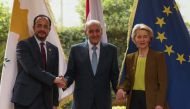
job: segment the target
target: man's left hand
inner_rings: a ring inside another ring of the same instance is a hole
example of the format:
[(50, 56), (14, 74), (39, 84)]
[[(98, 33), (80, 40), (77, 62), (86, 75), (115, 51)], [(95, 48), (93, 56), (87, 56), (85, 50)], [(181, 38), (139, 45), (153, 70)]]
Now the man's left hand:
[(154, 108), (157, 109), (163, 109), (163, 107), (159, 105), (158, 105)]
[(56, 105), (55, 107), (54, 105), (52, 109), (57, 109)]

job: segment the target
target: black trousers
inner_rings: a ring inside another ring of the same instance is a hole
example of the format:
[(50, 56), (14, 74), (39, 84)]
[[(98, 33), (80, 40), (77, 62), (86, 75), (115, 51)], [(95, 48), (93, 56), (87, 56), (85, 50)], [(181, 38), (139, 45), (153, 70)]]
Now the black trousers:
[(97, 109), (95, 101), (94, 102), (91, 108), (92, 109)]
[(31, 105), (27, 106), (19, 105), (21, 104), (14, 103), (14, 109), (48, 109), (46, 107), (46, 103), (45, 105), (43, 95), (39, 95), (34, 101)]
[(130, 105), (130, 109), (147, 109), (146, 106), (146, 98), (145, 91), (137, 90), (133, 90), (132, 93), (131, 101)]

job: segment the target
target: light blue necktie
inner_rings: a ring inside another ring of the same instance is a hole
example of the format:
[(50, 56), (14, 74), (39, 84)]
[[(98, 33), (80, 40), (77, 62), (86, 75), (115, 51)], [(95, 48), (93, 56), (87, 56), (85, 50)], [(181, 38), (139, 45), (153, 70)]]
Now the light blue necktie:
[(96, 74), (97, 64), (97, 55), (96, 51), (97, 47), (95, 46), (93, 46), (92, 49), (93, 50), (92, 57), (92, 62), (91, 63), (94, 75)]

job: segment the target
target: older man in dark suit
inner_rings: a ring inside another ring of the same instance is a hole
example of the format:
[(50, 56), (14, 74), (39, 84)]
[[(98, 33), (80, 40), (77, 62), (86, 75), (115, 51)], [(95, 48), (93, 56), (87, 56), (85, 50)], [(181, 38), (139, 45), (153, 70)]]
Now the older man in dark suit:
[(118, 82), (118, 77), (119, 73), (117, 55), (117, 49), (114, 45), (107, 43), (105, 43), (101, 42), (102, 29), (99, 21), (95, 20), (91, 20), (86, 23), (85, 28), (85, 32), (88, 37), (88, 41), (72, 46), (68, 62), (68, 65), (67, 70), (65, 76), (64, 76), (67, 82), (67, 87), (68, 87), (75, 81), (73, 109), (111, 109), (111, 96), (110, 83), (112, 83), (112, 87), (115, 92), (116, 90), (116, 86)]
[(34, 19), (34, 23), (33, 28), (35, 35), (25, 40), (19, 42), (17, 46), (16, 52), (18, 68), (18, 73), (13, 90), (12, 102), (14, 103), (15, 109), (55, 109), (58, 104), (58, 89), (56, 85), (63, 83), (63, 79), (60, 77), (58, 77), (58, 62), (59, 58), (58, 53), (58, 48), (53, 45), (47, 41), (46, 42), (46, 37), (47, 37), (51, 28), (51, 23), (50, 18), (44, 15), (39, 15)]

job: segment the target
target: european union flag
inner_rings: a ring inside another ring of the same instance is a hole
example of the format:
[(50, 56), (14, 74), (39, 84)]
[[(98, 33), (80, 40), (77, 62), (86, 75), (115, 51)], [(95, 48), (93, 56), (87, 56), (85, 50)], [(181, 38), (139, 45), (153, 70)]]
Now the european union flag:
[[(166, 59), (168, 67), (168, 101), (170, 108), (171, 109), (190, 109), (190, 38), (189, 33), (184, 23), (176, 3), (174, 0), (134, 0), (134, 5), (133, 9), (134, 9), (131, 16), (129, 27), (129, 31), (128, 35), (129, 37), (131, 33), (130, 33), (133, 26), (138, 23), (143, 23), (149, 26), (153, 29), (154, 33), (154, 39), (152, 40), (151, 47), (152, 49), (160, 51), (165, 52)], [(129, 53), (133, 52), (137, 50), (130, 38), (127, 53)], [(125, 64), (123, 68), (122, 78), (125, 78), (125, 74), (127, 67), (126, 69)]]

